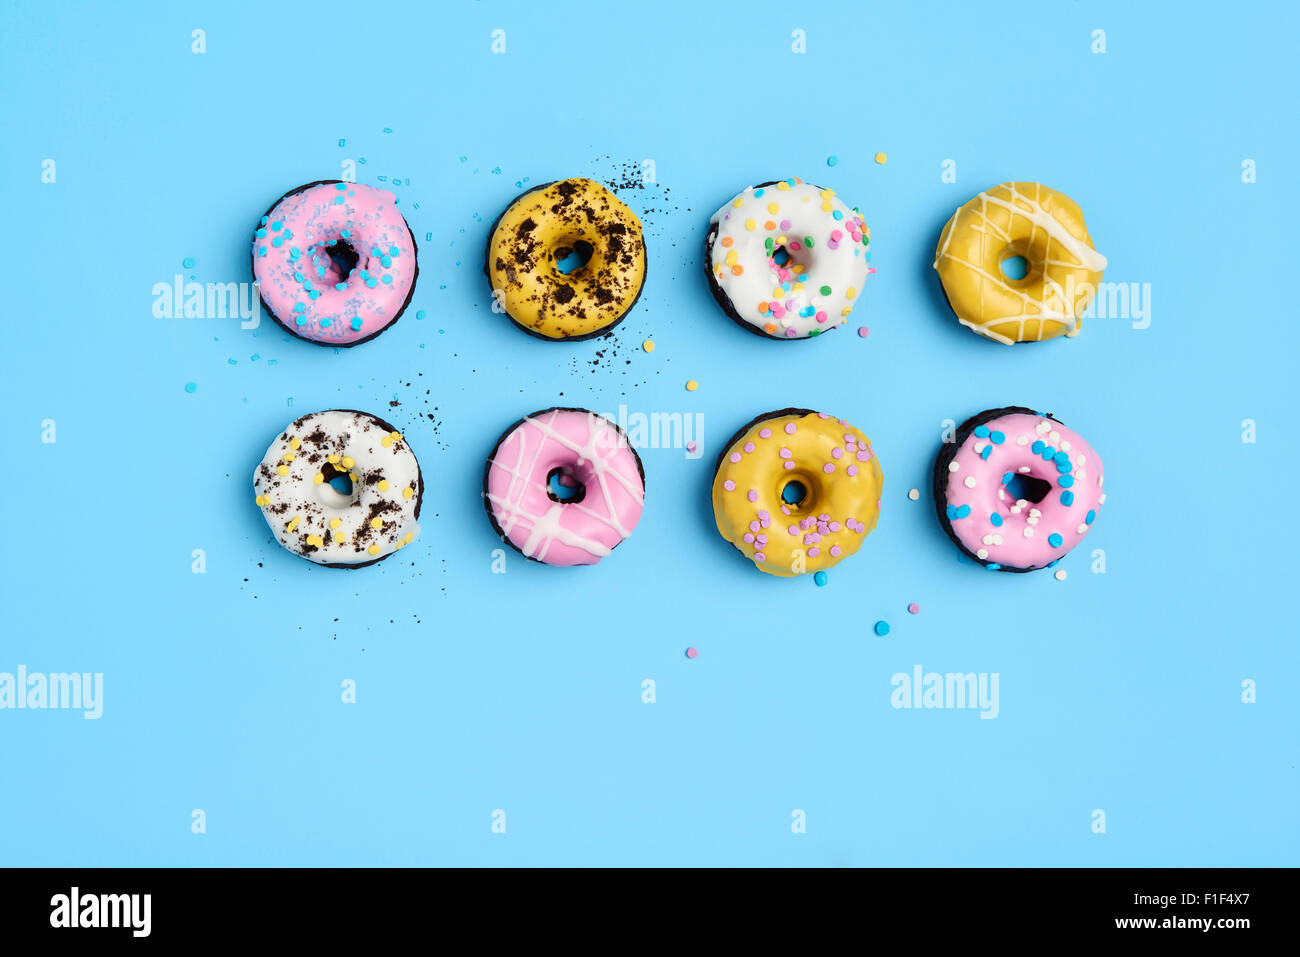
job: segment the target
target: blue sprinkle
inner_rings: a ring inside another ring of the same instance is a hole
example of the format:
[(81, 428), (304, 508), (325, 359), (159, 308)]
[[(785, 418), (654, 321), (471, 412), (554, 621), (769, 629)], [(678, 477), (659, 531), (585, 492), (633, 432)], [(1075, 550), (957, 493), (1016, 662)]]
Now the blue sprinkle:
[(1072, 475), (1061, 475), (1058, 480), (1059, 485), (1064, 488), (1070, 488), (1074, 483), (1074, 479)]
[(1001, 527), (1004, 522), (1003, 518), (1000, 514), (995, 512), (990, 515), (990, 520), (994, 527)]
[(268, 224), (268, 216), (262, 216), (260, 220), (260, 225), (265, 226)]
[(992, 450), (992, 445), (985, 445), (980, 454), (982, 459), (986, 460), (990, 457)]
[(385, 268), (389, 268), (392, 264), (392, 258), (386, 255), (381, 257), (381, 263)]
[(956, 518), (961, 519), (968, 517), (971, 513), (971, 506), (967, 504), (964, 504), (956, 508)]
[(946, 515), (949, 520), (955, 520), (957, 517), (956, 511), (956, 507), (951, 505), (947, 505), (946, 510)]
[(1095, 510), (1089, 510), (1085, 517), (1085, 524), (1091, 524), (1094, 520), (1096, 515)]
[(1062, 504), (1068, 507), (1072, 505), (1074, 501), (1074, 493), (1068, 490), (1061, 493), (1059, 499)]
[(1041, 454), (1045, 446), (1041, 440), (1036, 440), (1031, 447), (1031, 452), (1034, 454)]
[(360, 317), (354, 317), (351, 321), (351, 329), (358, 331), (362, 328), (362, 321)]
[(347, 289), (347, 284), (344, 282), (340, 282), (335, 284), (335, 289), (341, 291)]
[(264, 238), (267, 234), (267, 230), (263, 227), (259, 227), (255, 232), (255, 236), (259, 238)]
[(369, 288), (376, 288), (378, 284), (378, 280), (373, 278), (369, 278), (365, 280), (365, 285)]
[(382, 282), (386, 284), (391, 284), (393, 280), (391, 275), (385, 274), (382, 278)]
[(184, 388), (186, 392), (191, 394), (195, 392), (197, 388), (196, 382), (187, 382)]
[(326, 271), (324, 267), (318, 265), (316, 270), (318, 278), (324, 278), (326, 274)]
[(1040, 456), (1045, 460), (1052, 460), (1056, 453), (1056, 449), (1050, 446), (1045, 446)]
[(1072, 465), (1067, 461), (1057, 461), (1056, 464), (1057, 471), (1060, 473), (1067, 473), (1071, 471)]
[(988, 427), (984, 425), (980, 425), (974, 428), (974, 435), (981, 438), (989, 437), (990, 431)]
[(283, 245), (283, 239), (278, 236), (272, 239), (272, 246), (278, 248)]
[(305, 325), (307, 320), (302, 316), (298, 316), (295, 321), (296, 321), (296, 325), (301, 326)]
[(797, 185), (795, 178), (791, 177), (786, 181), (789, 186), (793, 187)]
[(312, 290), (308, 293), (309, 297), (313, 301), (319, 298), (320, 294), (319, 290)]
[[(340, 191), (346, 191), (347, 187), (347, 183), (341, 182), (336, 184), (336, 188)], [(341, 141), (339, 145), (344, 145)]]
[(271, 231), (279, 231), (283, 226), (283, 221), (277, 220), (270, 224)]
[(390, 256), (395, 258), (399, 256), (400, 252), (399, 247), (395, 246), (390, 246), (389, 252)]
[(359, 274), (361, 278), (368, 278), (369, 276), (368, 270), (360, 269)]
[(306, 307), (304, 303), (299, 302), (295, 304), (294, 308), (294, 312), (301, 313), (305, 312)]
[(320, 326), (323, 328), (328, 328), (332, 323), (331, 319), (327, 317), (320, 320)]
[(988, 570), (1000, 570), (1002, 566), (998, 563), (991, 563), (984, 566)]
[(1011, 481), (1015, 473), (1009, 472), (1003, 474), (1001, 481), (1004, 485)]
[(300, 272), (295, 272), (294, 275), (295, 280), (300, 283), (300, 284), (304, 282), (304, 275)]
[(372, 247), (371, 255), (377, 257), (382, 256), (383, 254), (379, 247), (375, 246), (376, 247)]
[(334, 204), (341, 205), (345, 202), (345, 197), (341, 196), (337, 196), (334, 200)]
[(340, 232), (340, 236), (345, 239), (350, 238), (350, 231), (347, 229), (341, 229)]
[(832, 212), (833, 219), (838, 221), (843, 219), (843, 212), (837, 209)]
[(1061, 535), (1054, 533), (1048, 536), (1048, 541), (1051, 546), (1059, 548), (1064, 543)]
[(838, 157), (835, 155), (830, 155), (826, 161), (828, 166), (833, 167), (838, 164)]
[(267, 247), (264, 245), (259, 247), (258, 254), (260, 256), (267, 256)]
[(888, 635), (890, 628), (889, 622), (882, 620), (875, 622), (874, 630), (877, 635), (882, 637)]
[(760, 188), (754, 191), (754, 195), (756, 198), (764, 195), (765, 190)]
[(1054, 458), (1058, 463), (1063, 462), (1067, 463), (1070, 461), (1068, 453), (1061, 451), (1055, 454)]
[(293, 235), (292, 231), (286, 228), (282, 234), (284, 239), (292, 239)]
[(425, 310), (421, 309), (416, 311), (416, 316), (417, 320), (423, 320), (427, 314)]
[(814, 575), (814, 581), (818, 587), (824, 587), (828, 581), (828, 577), (825, 571), (817, 571)]
[(1005, 435), (1002, 431), (991, 431), (990, 437), (992, 442), (996, 444), (1002, 444), (1005, 440)]

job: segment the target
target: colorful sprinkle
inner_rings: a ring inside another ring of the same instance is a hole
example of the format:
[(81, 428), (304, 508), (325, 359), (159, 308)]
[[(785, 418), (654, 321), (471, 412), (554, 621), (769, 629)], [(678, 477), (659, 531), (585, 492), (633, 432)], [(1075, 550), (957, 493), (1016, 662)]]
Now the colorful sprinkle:
[(890, 626), (888, 622), (884, 620), (880, 620), (875, 623), (874, 630), (876, 635), (884, 637), (890, 633)]

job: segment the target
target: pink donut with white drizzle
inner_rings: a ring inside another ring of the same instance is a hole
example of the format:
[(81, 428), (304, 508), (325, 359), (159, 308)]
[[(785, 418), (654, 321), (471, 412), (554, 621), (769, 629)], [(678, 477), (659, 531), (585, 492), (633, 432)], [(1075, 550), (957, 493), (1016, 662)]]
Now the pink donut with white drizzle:
[(392, 193), (374, 187), (337, 181), (321, 181), (293, 189), (271, 207), (255, 229), (251, 252), (253, 275), (265, 310), (283, 329), (300, 338), (323, 345), (350, 347), (378, 336), (398, 319), (412, 298), (418, 272), (416, 243)]
[(632, 533), (639, 521), (644, 503), (644, 471), (639, 457), (618, 425), (587, 409), (553, 408), (528, 415), (505, 431), (488, 459), (484, 479), (484, 501), (490, 520), (502, 539), (528, 558), (545, 564), (564, 566), (596, 564)]
[(1085, 538), (1104, 502), (1104, 469), (1099, 456), (1083, 438), (1055, 418), (1020, 406), (988, 410), (971, 417), (958, 428), (953, 442), (942, 446), (934, 469), (934, 495), (941, 526), (962, 551), (992, 571), (1024, 572), (1054, 565)]

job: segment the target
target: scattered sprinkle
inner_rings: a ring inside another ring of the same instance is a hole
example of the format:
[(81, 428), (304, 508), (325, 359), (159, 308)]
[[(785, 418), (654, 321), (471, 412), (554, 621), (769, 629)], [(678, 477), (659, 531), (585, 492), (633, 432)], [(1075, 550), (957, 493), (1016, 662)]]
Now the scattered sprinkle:
[(838, 156), (834, 155), (829, 155), (826, 162), (829, 167), (833, 167), (837, 165), (838, 161)]
[(654, 351), (655, 347), (655, 343), (652, 340), (648, 339), (642, 343), (642, 347), (645, 352), (649, 353)]
[(1063, 569), (1058, 569), (1054, 574), (1055, 579), (1058, 581), (1062, 581), (1066, 580), (1067, 576), (1067, 572)]
[(860, 326), (857, 331), (858, 336), (862, 338), (866, 338), (869, 334), (869, 330), (867, 326)]
[(874, 630), (878, 636), (886, 636), (890, 630), (890, 626), (888, 622), (884, 620), (880, 620), (875, 623)]
[(826, 571), (817, 571), (814, 575), (814, 581), (818, 587), (824, 587), (828, 582), (828, 577)]
[(917, 501), (920, 496), (919, 489), (913, 488), (909, 490), (908, 495), (909, 499), (913, 501)]
[(695, 659), (698, 655), (698, 650), (693, 647), (688, 647), (685, 652), (687, 659)]
[(197, 384), (191, 381), (185, 384), (184, 388), (187, 393), (194, 393), (197, 389)]
[(907, 609), (909, 613), (914, 615), (919, 613), (919, 604), (914, 602), (908, 604)]
[(195, 265), (195, 259), (192, 257), (185, 257), (182, 264), (184, 268), (189, 269), (193, 268)]
[(876, 164), (885, 164), (887, 161), (887, 155), (883, 152), (878, 152), (874, 157)]
[(696, 442), (692, 441), (687, 443), (685, 447), (687, 452), (694, 453), (698, 447)]
[(696, 391), (699, 387), (699, 383), (695, 380), (689, 380), (686, 384), (686, 389), (689, 391)]

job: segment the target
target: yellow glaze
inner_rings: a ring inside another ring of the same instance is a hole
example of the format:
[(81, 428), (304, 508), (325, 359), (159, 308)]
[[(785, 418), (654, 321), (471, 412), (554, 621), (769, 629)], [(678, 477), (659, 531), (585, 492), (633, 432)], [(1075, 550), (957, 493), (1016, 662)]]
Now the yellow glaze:
[[(1107, 259), (1095, 250), (1078, 205), (1070, 198), (1039, 183), (1004, 183), (980, 194), (958, 209), (941, 232), (934, 263), (950, 305), (961, 324), (984, 336), (1006, 344), (1078, 334), (1082, 316), (1097, 291)], [(1022, 256), (1029, 266), (1025, 276), (1017, 281), (1009, 278), (1001, 271), (1001, 263), (1012, 256)]]
[[(793, 410), (754, 422), (724, 453), (712, 487), (712, 500), (718, 531), (763, 571), (784, 578), (828, 569), (858, 550), (862, 541), (877, 523), (883, 481), (881, 468), (866, 436), (846, 422), (816, 413)], [(782, 493), (791, 480), (799, 482), (807, 492), (797, 505), (786, 504)], [(767, 536), (766, 544), (756, 540), (759, 535)]]
[[(487, 270), (494, 294), (512, 320), (534, 334), (551, 339), (581, 338), (595, 334), (619, 321), (637, 300), (645, 277), (646, 261), (642, 224), (633, 211), (600, 183), (577, 177), (548, 184), (520, 196), (501, 216), (490, 237), (487, 252)], [(592, 246), (589, 262), (567, 275), (560, 272), (556, 262), (565, 259), (580, 241)]]

